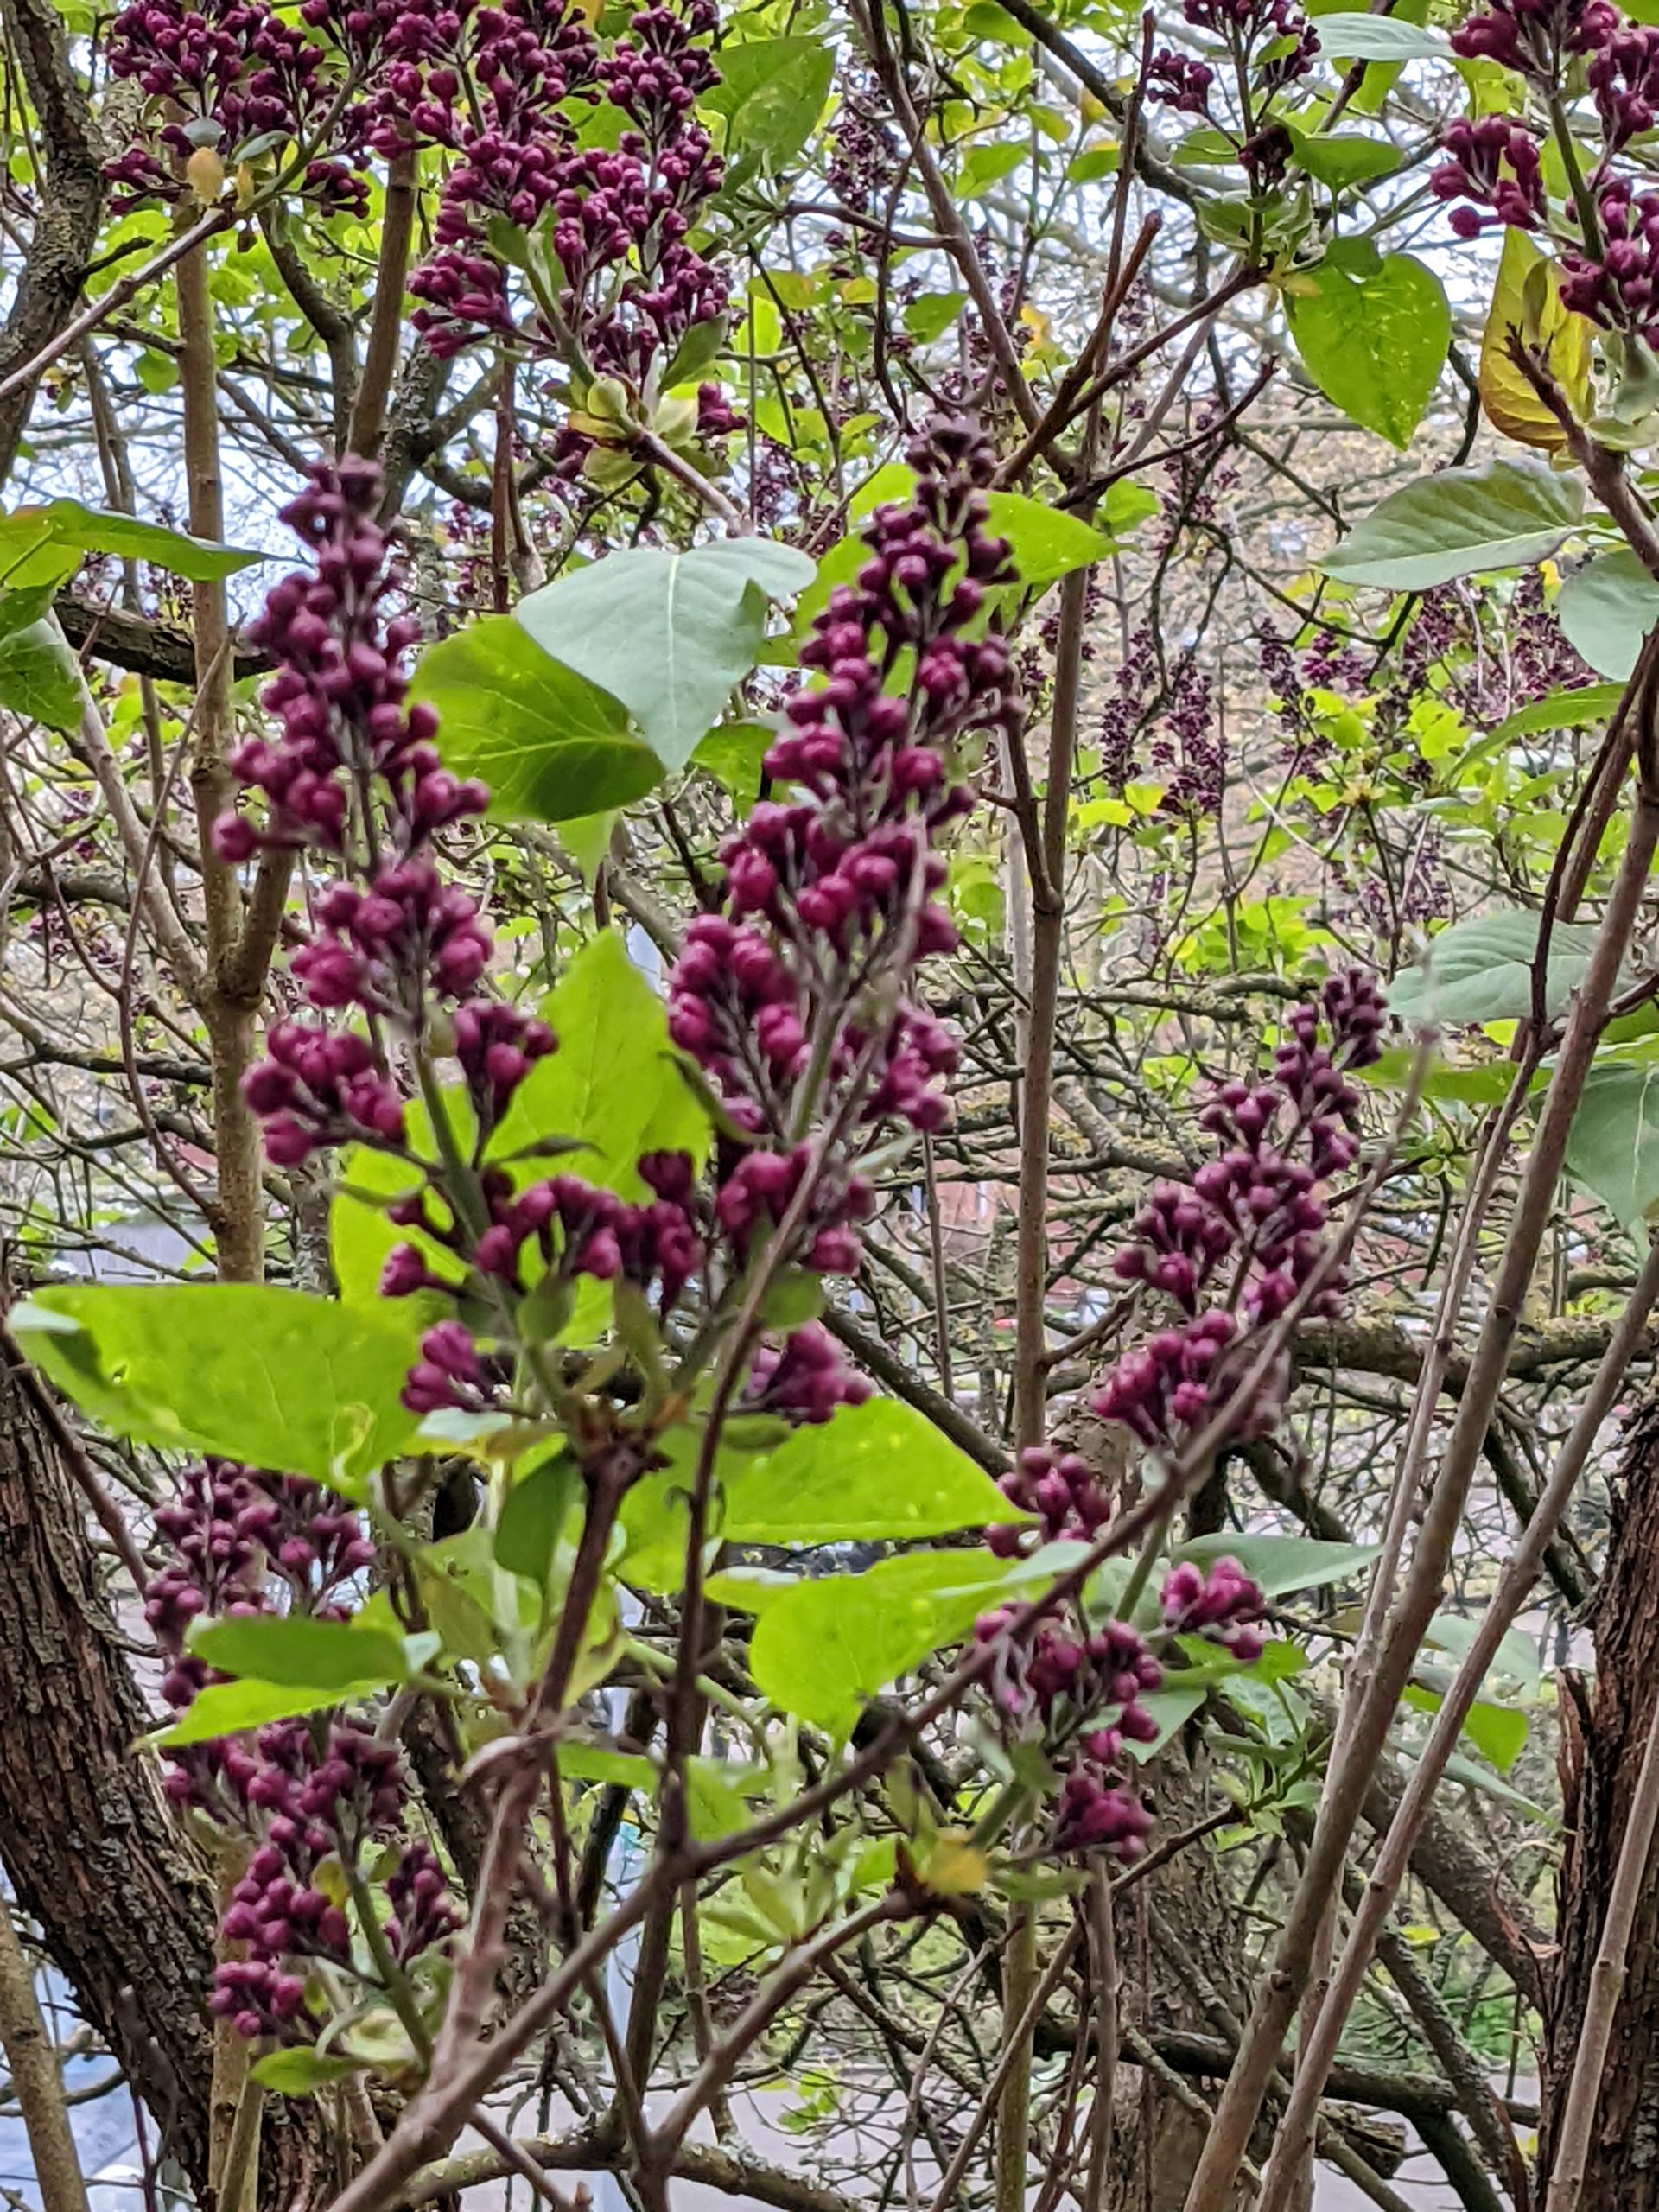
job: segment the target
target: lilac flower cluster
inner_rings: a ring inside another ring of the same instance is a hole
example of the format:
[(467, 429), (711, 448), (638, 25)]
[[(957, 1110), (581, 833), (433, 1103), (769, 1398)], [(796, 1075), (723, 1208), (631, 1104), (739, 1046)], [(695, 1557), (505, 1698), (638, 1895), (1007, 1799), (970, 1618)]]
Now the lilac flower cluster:
[(1001, 1478), (999, 1486), (1014, 1506), (1036, 1517), (1037, 1528), (1020, 1523), (991, 1526), (986, 1532), (987, 1545), (997, 1556), (1016, 1556), (1033, 1543), (1046, 1543), (1072, 1537), (1091, 1541), (1111, 1516), (1111, 1498), (1081, 1455), (1071, 1452), (1056, 1453), (1039, 1446), (1021, 1452), (1012, 1471)]
[(1207, 1578), (1200, 1567), (1190, 1561), (1178, 1563), (1165, 1581), (1161, 1595), (1161, 1615), (1165, 1627), (1173, 1633), (1202, 1636), (1226, 1649), (1242, 1664), (1249, 1664), (1261, 1656), (1264, 1643), (1257, 1625), (1264, 1603), (1261, 1589), (1235, 1559), (1227, 1556), (1215, 1562)]
[(1567, 249), (1562, 257), (1564, 274), (1560, 294), (1563, 305), (1606, 328), (1638, 336), (1651, 345), (1659, 341), (1659, 192), (1637, 192), (1626, 179), (1613, 179), (1602, 187), (1596, 200), (1601, 237), (1600, 251)]
[(874, 71), (861, 64), (848, 67), (839, 79), (839, 99), (835, 117), (833, 149), (825, 175), (830, 191), (841, 207), (853, 213), (868, 216), (884, 213), (887, 200), (902, 172), (903, 162), (889, 108)]
[[(1161, 1731), (1143, 1700), (1163, 1685), (1164, 1666), (1139, 1630), (1122, 1620), (1076, 1630), (1045, 1624), (1024, 1643), (1007, 1636), (1014, 1609), (1006, 1606), (983, 1616), (975, 1628), (976, 1642), (996, 1648), (990, 1678), (992, 1700), (1004, 1726), (1020, 1736), (1035, 1736), (1060, 1778), (1052, 1843), (1066, 1853), (1105, 1850), (1126, 1862), (1141, 1855), (1154, 1816), (1129, 1776), (1128, 1746), (1155, 1743)], [(1222, 1645), (1243, 1666), (1261, 1656), (1262, 1592), (1235, 1560), (1225, 1557), (1205, 1573), (1190, 1562), (1177, 1564), (1164, 1581), (1160, 1601), (1161, 1634), (1198, 1636)], [(1074, 1454), (1056, 1460), (1039, 1450), (1027, 1452), (1004, 1489), (1042, 1514), (1046, 1540), (1051, 1530), (1091, 1534), (1110, 1517), (1104, 1494)]]
[(1466, 60), (1490, 60), (1516, 72), (1548, 92), (1559, 86), (1563, 71), (1574, 58), (1594, 54), (1621, 31), (1622, 19), (1609, 0), (1503, 0), (1503, 3), (1461, 25), (1452, 35), (1452, 49)]
[[(1580, 70), (1594, 105), (1603, 142), (1599, 156), (1559, 227), (1564, 304), (1608, 330), (1653, 342), (1659, 335), (1659, 196), (1613, 170), (1614, 156), (1651, 130), (1659, 110), (1659, 28), (1633, 22), (1608, 0), (1499, 0), (1452, 33), (1452, 48), (1466, 59), (1490, 60), (1517, 73), (1556, 120), (1570, 80)], [(1499, 114), (1452, 123), (1442, 136), (1445, 161), (1431, 174), (1431, 189), (1443, 200), (1458, 201), (1450, 220), (1459, 236), (1471, 239), (1492, 224), (1533, 231), (1551, 227), (1538, 137), (1522, 117)]]
[(384, 0), (307, 0), (299, 25), (266, 0), (131, 0), (111, 25), (107, 53), (111, 76), (137, 83), (162, 120), (151, 142), (134, 143), (105, 172), (130, 199), (175, 199), (191, 189), (183, 172), (194, 152), (211, 151), (226, 166), (294, 147), (307, 156), (296, 186), (325, 213), (366, 213), (369, 192), (365, 168), (384, 33), (397, 12)]
[(862, 1403), (870, 1395), (870, 1385), (849, 1369), (830, 1332), (820, 1323), (808, 1322), (792, 1332), (779, 1349), (762, 1345), (753, 1359), (742, 1403), (746, 1411), (771, 1413), (800, 1426), (823, 1423), (842, 1406)]
[(1101, 776), (1109, 789), (1119, 792), (1142, 771), (1138, 742), (1149, 726), (1154, 732), (1145, 766), (1164, 785), (1160, 811), (1185, 818), (1213, 819), (1219, 812), (1226, 789), (1227, 754), (1214, 706), (1214, 687), (1189, 650), (1181, 652), (1166, 674), (1161, 671), (1151, 631), (1142, 627), (1132, 636), (1100, 719)]
[[(488, 791), (442, 769), (430, 711), (407, 704), (404, 664), (416, 626), (390, 607), (399, 588), (377, 515), (381, 483), (372, 465), (350, 460), (324, 470), (284, 512), (316, 555), (316, 571), (279, 582), (251, 632), (279, 662), (264, 698), (282, 725), (278, 741), (255, 740), (235, 756), (238, 772), (267, 802), (262, 828), (235, 813), (217, 825), (218, 849), (235, 861), (268, 842), (310, 843), (339, 858), (349, 872), (315, 897), (313, 938), (293, 956), (289, 969), (317, 1017), (277, 1023), (244, 1087), (276, 1165), (297, 1165), (318, 1151), (356, 1142), (408, 1157), (406, 1109), (389, 1058), (389, 1040), (457, 1064), (471, 1109), (474, 1179), (482, 1219), (422, 1185), (388, 1210), (393, 1224), (421, 1235), (390, 1254), (381, 1287), (388, 1296), (466, 1288), (502, 1314), (539, 1282), (553, 1294), (581, 1278), (628, 1281), (669, 1308), (702, 1265), (702, 1243), (692, 1217), (691, 1163), (682, 1154), (652, 1154), (639, 1164), (653, 1198), (633, 1205), (570, 1174), (530, 1182), (483, 1160), (490, 1139), (533, 1066), (557, 1048), (547, 1023), (483, 995), (493, 938), (474, 899), (438, 869), (433, 842), (449, 825), (483, 812)], [(429, 1330), (405, 1387), (405, 1402), (417, 1411), (484, 1403), (493, 1384), (468, 1327), (450, 1317)], [(331, 1026), (327, 1016), (354, 1011), (368, 1017), (367, 1032)], [(446, 1273), (433, 1265), (448, 1253), (459, 1263)]]
[[(371, 1838), (402, 1844), (388, 1885), (394, 1953), (404, 1962), (442, 1945), (460, 1922), (430, 1847), (404, 1832), (404, 1788), (397, 1751), (353, 1721), (339, 1718), (327, 1726), (304, 1719), (273, 1721), (250, 1736), (222, 1738), (168, 1751), (168, 1792), (254, 1845), (223, 1920), (223, 1932), (242, 1952), (219, 1965), (209, 2006), (246, 2037), (302, 2042), (316, 2031), (306, 1977), (319, 1962), (361, 1980), (345, 1904), (345, 1875)], [(154, 1516), (166, 1553), (145, 1593), (145, 1617), (169, 1663), (160, 1688), (167, 1706), (181, 1714), (217, 1675), (187, 1644), (195, 1621), (277, 1610), (340, 1619), (353, 1584), (378, 1558), (360, 1516), (331, 1491), (308, 1481), (211, 1459), (186, 1471), (172, 1500)]]
[[(441, 877), (429, 849), (439, 830), (484, 811), (488, 792), (446, 772), (433, 742), (437, 720), (429, 709), (407, 703), (403, 662), (418, 632), (406, 614), (388, 611), (399, 587), (377, 518), (381, 480), (372, 464), (350, 459), (322, 469), (283, 514), (315, 553), (316, 569), (279, 582), (249, 632), (279, 664), (264, 700), (281, 724), (279, 739), (254, 738), (232, 757), (237, 774), (265, 800), (264, 824), (232, 811), (214, 826), (220, 857), (239, 864), (264, 844), (312, 845), (353, 863), (359, 880), (336, 880), (316, 898), (314, 938), (293, 960), (294, 976), (320, 1014), (356, 1006), (410, 1042), (423, 1037), (432, 1000), (467, 1001), (487, 969), (493, 941), (472, 898)], [(404, 1107), (380, 1041), (296, 1019), (270, 1031), (266, 1061), (251, 1071), (245, 1086), (274, 1160), (294, 1166), (318, 1149), (354, 1141), (397, 1148), (404, 1138)], [(455, 1048), (491, 1127), (530, 1065), (554, 1046), (545, 1026), (503, 1007), (456, 1017)]]
[[(1317, 30), (1297, 0), (1183, 0), (1182, 14), (1189, 26), (1224, 44), (1237, 73), (1250, 78), (1255, 96), (1267, 99), (1306, 76), (1318, 51)], [(1220, 120), (1211, 107), (1217, 75), (1210, 65), (1165, 46), (1151, 55), (1146, 91), (1151, 99), (1176, 111), (1215, 123)], [(1241, 127), (1254, 123), (1253, 139), (1261, 139), (1264, 117), (1259, 107), (1254, 116), (1240, 116)]]
[[(992, 454), (969, 425), (943, 422), (912, 443), (908, 457), (918, 480), (911, 501), (879, 509), (864, 530), (868, 556), (854, 584), (836, 587), (799, 657), (816, 678), (786, 702), (789, 730), (766, 754), (767, 776), (796, 787), (793, 798), (762, 803), (724, 847), (725, 911), (694, 921), (670, 982), (670, 1032), (715, 1082), (730, 1121), (751, 1142), (726, 1147), (715, 1212), (737, 1251), (793, 1204), (811, 1157), (801, 1129), (817, 1100), (826, 1120), (848, 1130), (896, 1120), (924, 1131), (941, 1128), (949, 1109), (936, 1084), (956, 1064), (955, 1039), (906, 993), (918, 963), (955, 944), (954, 927), (935, 898), (946, 873), (934, 841), (971, 803), (952, 771), (956, 749), (970, 734), (1017, 727), (1021, 709), (1007, 646), (995, 634), (979, 634), (987, 591), (1011, 576), (1007, 545), (984, 527)], [(851, 1272), (859, 1262), (855, 1224), (868, 1213), (871, 1194), (843, 1160), (817, 1177), (796, 1254), (819, 1272)]]
[(1052, 1846), (1065, 1853), (1106, 1850), (1125, 1862), (1141, 1856), (1155, 1817), (1128, 1774), (1127, 1745), (1156, 1741), (1159, 1725), (1140, 1700), (1161, 1686), (1164, 1670), (1136, 1630), (1116, 1620), (1076, 1634), (1045, 1624), (1024, 1644), (1007, 1637), (1014, 1610), (1005, 1606), (982, 1616), (975, 1628), (978, 1643), (998, 1646), (989, 1683), (993, 1702), (1005, 1726), (1041, 1742), (1060, 1778)]
[[(248, 2039), (307, 2040), (315, 2029), (306, 2005), (305, 1967), (320, 1961), (345, 1976), (353, 1973), (353, 1932), (332, 1869), (353, 1863), (364, 1843), (391, 1839), (398, 1832), (404, 1796), (397, 1751), (353, 1724), (331, 1726), (321, 1751), (312, 1730), (302, 1723), (274, 1723), (258, 1731), (251, 1749), (238, 1744), (226, 1753), (226, 1779), (244, 1800), (245, 1827), (259, 1839), (223, 1916), (222, 1930), (245, 1955), (219, 1963), (208, 2006)], [(459, 1924), (451, 1907), (444, 1933)]]
[[(1547, 213), (1541, 168), (1542, 145), (1535, 134), (1510, 116), (1488, 115), (1473, 121), (1459, 119), (1448, 125), (1440, 140), (1446, 160), (1431, 173), (1429, 187), (1438, 199), (1479, 203), (1455, 207), (1449, 221), (1460, 238), (1472, 240), (1494, 224), (1530, 231), (1540, 227)], [(1489, 216), (1480, 213), (1483, 206), (1491, 210)]]
[[(537, 1288), (544, 1300), (574, 1287), (578, 1280), (629, 1282), (667, 1314), (702, 1266), (703, 1246), (692, 1215), (692, 1169), (687, 1154), (647, 1154), (638, 1163), (641, 1175), (658, 1195), (647, 1204), (631, 1204), (573, 1175), (557, 1175), (519, 1190), (505, 1169), (486, 1166), (477, 1179), (490, 1224), (478, 1235), (456, 1217), (442, 1218), (423, 1189), (390, 1210), (397, 1226), (419, 1228), (428, 1243), (445, 1246), (470, 1265), (472, 1287), (485, 1293), (496, 1287), (511, 1302), (520, 1289)], [(489, 1402), (491, 1379), (474, 1339), (464, 1323), (450, 1317), (423, 1335), (420, 1361), (410, 1370), (402, 1395), (406, 1407), (423, 1414), (454, 1405), (474, 1410)], [(431, 1271), (421, 1247), (403, 1243), (389, 1255), (381, 1282), (382, 1294), (396, 1297), (429, 1288), (454, 1294), (455, 1283)]]
[[(723, 175), (695, 105), (719, 79), (707, 43), (716, 22), (712, 0), (642, 8), (608, 53), (602, 53), (578, 10), (539, 0), (507, 0), (472, 16), (470, 41), (458, 37), (392, 74), (420, 131), (458, 156), (443, 185), (434, 254), (413, 276), (416, 327), (433, 352), (446, 356), (490, 334), (569, 368), (590, 401), (599, 379), (614, 380), (631, 404), (656, 392), (690, 330), (714, 323), (728, 305), (726, 277), (692, 245), (691, 232)], [(580, 109), (606, 101), (627, 124), (613, 145), (583, 143)], [(593, 404), (561, 442), (562, 467), (573, 474), (599, 436)], [(712, 386), (700, 400), (696, 429), (704, 436), (727, 434), (738, 422)], [(513, 278), (514, 264), (543, 271), (522, 295)]]
[[(1357, 1094), (1346, 1074), (1376, 1059), (1387, 1014), (1372, 979), (1357, 973), (1328, 980), (1319, 1004), (1296, 1007), (1275, 1056), (1273, 1079), (1224, 1083), (1200, 1118), (1222, 1148), (1186, 1181), (1156, 1184), (1114, 1262), (1115, 1274), (1169, 1301), (1179, 1324), (1158, 1331), (1122, 1356), (1092, 1402), (1102, 1417), (1122, 1423), (1149, 1448), (1167, 1452), (1228, 1409), (1237, 1437), (1259, 1433), (1276, 1421), (1285, 1377), (1263, 1386), (1245, 1403), (1237, 1399), (1242, 1361), (1227, 1356), (1236, 1341), (1281, 1316), (1303, 1294), (1325, 1261), (1325, 1208), (1318, 1187), (1351, 1164), (1357, 1154)], [(1309, 1311), (1332, 1312), (1340, 1294), (1341, 1278), (1332, 1274), (1314, 1294)], [(1329, 1049), (1319, 1041), (1322, 1021), (1332, 1039)]]
[(1331, 628), (1319, 629), (1302, 655), (1301, 681), (1315, 688), (1357, 695), (1366, 690), (1368, 671), (1364, 655), (1354, 639), (1345, 639)]

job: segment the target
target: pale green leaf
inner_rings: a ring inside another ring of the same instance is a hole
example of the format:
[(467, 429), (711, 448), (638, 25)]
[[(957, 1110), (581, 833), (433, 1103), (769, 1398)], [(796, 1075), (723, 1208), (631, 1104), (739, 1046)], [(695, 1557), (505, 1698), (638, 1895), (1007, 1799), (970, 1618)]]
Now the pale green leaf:
[[(1422, 1025), (1452, 1026), (1524, 1018), (1532, 1005), (1532, 971), (1537, 949), (1539, 917), (1529, 910), (1501, 908), (1454, 925), (1434, 938), (1422, 962), (1396, 976), (1388, 991), (1390, 1007), (1402, 1020)], [(1598, 933), (1592, 925), (1556, 923), (1552, 929), (1546, 967), (1546, 1011), (1554, 1017), (1564, 1010), (1570, 995), (1585, 972)]]
[(521, 601), (514, 615), (544, 652), (622, 702), (660, 762), (672, 770), (683, 767), (758, 658), (765, 633), (766, 601), (798, 594), (813, 581), (814, 563), (792, 548), (760, 538), (739, 538), (698, 545), (679, 554), (647, 547), (628, 548), (561, 577)]
[(1466, 574), (1529, 564), (1550, 554), (1580, 518), (1585, 493), (1577, 476), (1560, 475), (1535, 461), (1497, 459), (1478, 467), (1447, 469), (1418, 480), (1379, 502), (1320, 565), (1336, 581), (1402, 591), (1424, 591)]
[(442, 718), (437, 743), (446, 766), (459, 776), (480, 778), (491, 786), (491, 811), (499, 817), (566, 823), (627, 804), (652, 789), (664, 772), (659, 760), (634, 734), (622, 704), (541, 649), (518, 620), (505, 615), (483, 618), (431, 647), (419, 660), (411, 688), (412, 696), (430, 704)]
[(82, 1410), (115, 1433), (155, 1446), (217, 1455), (350, 1490), (411, 1441), (417, 1419), (398, 1402), (404, 1378), (416, 1357), (416, 1317), (404, 1307), (353, 1308), (272, 1285), (50, 1285), (13, 1309), (10, 1326), (27, 1351)]

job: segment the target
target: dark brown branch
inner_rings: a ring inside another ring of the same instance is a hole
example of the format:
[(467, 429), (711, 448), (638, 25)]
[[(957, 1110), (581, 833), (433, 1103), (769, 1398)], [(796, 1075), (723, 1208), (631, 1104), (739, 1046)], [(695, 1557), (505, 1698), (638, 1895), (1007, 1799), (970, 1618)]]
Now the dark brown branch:
[[(158, 680), (188, 685), (194, 678), (194, 647), (188, 631), (85, 601), (66, 592), (56, 598), (54, 610), (71, 646), (111, 665)], [(238, 679), (264, 672), (271, 665), (268, 657), (240, 645), (234, 652), (233, 671)]]
[[(71, 66), (63, 18), (51, 0), (0, 0), (0, 29), (18, 60), (39, 123), (43, 162), (40, 207), (10, 312), (0, 334), (0, 377), (41, 355), (68, 325), (81, 290), (102, 211), (105, 190), (90, 106)], [(9, 474), (29, 416), (35, 385), (29, 380), (0, 399), (0, 482)]]

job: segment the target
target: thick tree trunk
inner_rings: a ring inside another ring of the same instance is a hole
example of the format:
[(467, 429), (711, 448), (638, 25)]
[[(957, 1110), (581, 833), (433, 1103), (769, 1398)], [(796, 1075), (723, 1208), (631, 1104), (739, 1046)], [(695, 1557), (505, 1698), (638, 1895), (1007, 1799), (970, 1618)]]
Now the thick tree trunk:
[[(1125, 2020), (1152, 2032), (1185, 2028), (1211, 2035), (1234, 2032), (1249, 2009), (1240, 1922), (1214, 1849), (1199, 1841), (1129, 1893), (1116, 1913), (1116, 1948), (1124, 1980), (1119, 2003)], [(1114, 2158), (1106, 2191), (1106, 2212), (1179, 2212), (1205, 2141), (1204, 2101), (1192, 2086), (1126, 2064), (1120, 2067)], [(1179, 1830), (1211, 1809), (1179, 1739), (1154, 1763), (1149, 1788), (1164, 1826)]]
[[(77, 1493), (25, 1378), (0, 1358), (0, 1862), (84, 2016), (104, 2037), (200, 2194), (206, 2183), (212, 2050), (205, 2003), (213, 1968), (212, 1903), (204, 1866), (189, 1847), (160, 1787), (156, 1763), (133, 1748), (150, 1724), (97, 1574)], [(314, 2107), (277, 2104), (265, 2131), (261, 2201), (287, 2211), (315, 2195), (320, 2177), (319, 2115)]]
[[(1563, 1682), (1561, 1767), (1567, 1842), (1559, 1879), (1558, 1955), (1547, 1982), (1541, 2173), (1548, 2176), (1560, 2126), (1560, 2102), (1570, 2080), (1602, 1923), (1659, 1683), (1659, 1390), (1649, 1385), (1630, 1415), (1615, 1485), (1606, 1566), (1592, 1612), (1597, 1666), (1592, 1681), (1569, 1675)], [(1659, 1885), (1649, 1870), (1637, 1910), (1586, 2178), (1584, 2202), (1629, 2212), (1659, 2212)]]
[(135, 1754), (134, 1743), (149, 1725), (100, 1588), (76, 1492), (29, 1390), (16, 1372), (0, 1362), (0, 1855), (21, 1904), (42, 1929), (49, 1955), (160, 2123), (169, 2147), (193, 2177), (202, 2171), (207, 2126), (206, 1999), (213, 1968), (209, 1898), (201, 1865), (186, 1847), (160, 1786), (155, 1762)]

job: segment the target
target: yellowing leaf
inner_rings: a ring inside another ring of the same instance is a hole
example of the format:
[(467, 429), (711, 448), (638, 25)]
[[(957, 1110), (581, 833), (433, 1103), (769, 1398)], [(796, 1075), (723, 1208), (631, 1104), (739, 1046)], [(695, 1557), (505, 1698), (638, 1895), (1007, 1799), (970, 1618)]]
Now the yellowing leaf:
[(1484, 411), (1497, 430), (1513, 441), (1540, 450), (1555, 451), (1566, 442), (1561, 425), (1535, 390), (1511, 354), (1512, 334), (1518, 332), (1529, 347), (1543, 349), (1552, 372), (1578, 416), (1589, 411), (1592, 327), (1586, 319), (1562, 306), (1559, 270), (1523, 232), (1508, 228), (1482, 344), (1478, 385)]
[(942, 1831), (919, 1870), (928, 1887), (935, 1895), (944, 1897), (976, 1895), (985, 1885), (988, 1870), (985, 1854), (973, 1843), (968, 1831)]

